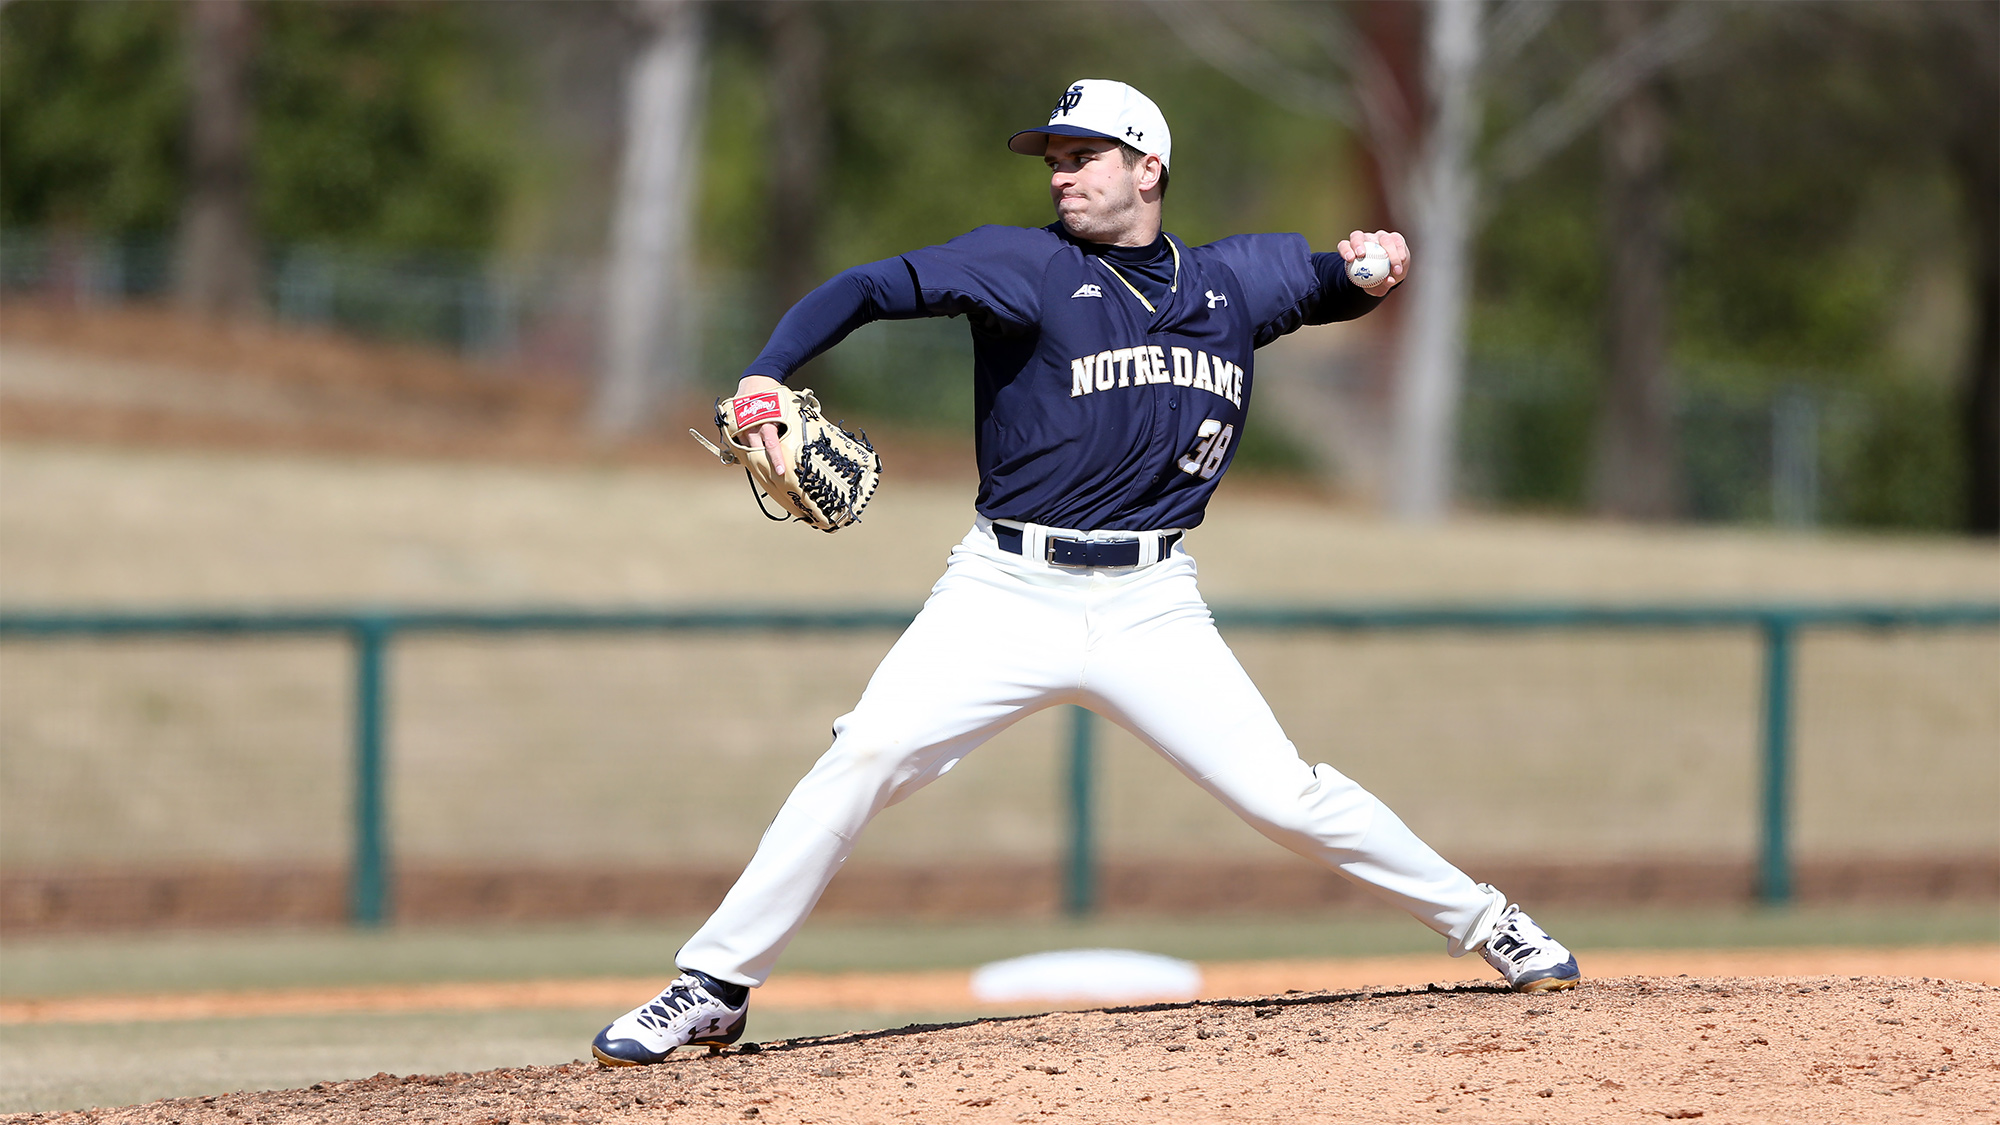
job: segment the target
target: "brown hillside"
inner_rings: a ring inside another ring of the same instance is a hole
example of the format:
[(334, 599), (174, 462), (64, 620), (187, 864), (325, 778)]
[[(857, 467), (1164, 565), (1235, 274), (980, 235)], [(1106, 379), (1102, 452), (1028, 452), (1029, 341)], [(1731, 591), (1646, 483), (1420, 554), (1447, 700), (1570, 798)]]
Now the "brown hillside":
[[(484, 365), (435, 348), (368, 341), (321, 330), (266, 323), (229, 323), (190, 318), (168, 308), (138, 305), (89, 307), (10, 299), (0, 311), (0, 437), (119, 445), (355, 453), (529, 461), (608, 461), (692, 465), (714, 462), (686, 436), (685, 427), (706, 423), (709, 406), (692, 398), (666, 405), (647, 429), (615, 443), (589, 433), (584, 418), (590, 386), (583, 372)], [(899, 473), (961, 475), (970, 469), (969, 441), (955, 435), (876, 434)]]

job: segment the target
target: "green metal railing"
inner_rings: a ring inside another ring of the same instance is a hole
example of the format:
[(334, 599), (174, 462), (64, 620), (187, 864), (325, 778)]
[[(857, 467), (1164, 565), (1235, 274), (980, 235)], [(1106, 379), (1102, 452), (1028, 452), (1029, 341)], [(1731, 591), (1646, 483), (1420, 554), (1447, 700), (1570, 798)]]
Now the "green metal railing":
[[(109, 612), (53, 610), (0, 612), (0, 639), (164, 636), (347, 636), (353, 648), (353, 830), (349, 914), (354, 925), (375, 926), (387, 921), (393, 868), (386, 818), (390, 647), (403, 634), (633, 632), (843, 632), (902, 629), (915, 617), (915, 610), (870, 609), (836, 612), (780, 609), (632, 610), (557, 610), (356, 610), (313, 612)], [(1908, 630), (2000, 626), (2000, 603), (1959, 602), (1921, 605), (1839, 604), (1591, 605), (1304, 607), (1222, 607), (1213, 614), (1224, 630), (1276, 632), (1637, 630), (1642, 631), (1752, 629), (1763, 641), (1760, 789), (1759, 894), (1766, 903), (1785, 903), (1793, 895), (1788, 831), (1793, 697), (1792, 654), (1797, 634), (1808, 629)], [(1093, 910), (1097, 892), (1092, 790), (1093, 716), (1073, 707), (1067, 777), (1067, 841), (1063, 899), (1067, 910), (1080, 916)]]

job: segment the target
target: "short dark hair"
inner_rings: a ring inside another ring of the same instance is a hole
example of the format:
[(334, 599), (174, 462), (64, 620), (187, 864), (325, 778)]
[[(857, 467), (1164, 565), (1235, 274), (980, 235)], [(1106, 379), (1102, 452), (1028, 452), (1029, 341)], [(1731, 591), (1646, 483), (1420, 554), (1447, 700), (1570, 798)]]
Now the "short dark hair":
[[(1133, 167), (1148, 154), (1127, 143), (1119, 142), (1119, 147), (1124, 166), (1129, 169)], [(1162, 200), (1167, 192), (1169, 180), (1169, 174), (1163, 165), (1159, 190)]]

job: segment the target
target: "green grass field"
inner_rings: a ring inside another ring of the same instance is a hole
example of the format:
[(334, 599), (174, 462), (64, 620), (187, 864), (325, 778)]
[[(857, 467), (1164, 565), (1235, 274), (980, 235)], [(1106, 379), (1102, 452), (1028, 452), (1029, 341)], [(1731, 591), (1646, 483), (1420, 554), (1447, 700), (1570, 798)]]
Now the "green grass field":
[[(63, 1109), (258, 1088), (286, 1088), (377, 1073), (436, 1073), (568, 1061), (584, 1054), (589, 1037), (617, 1011), (549, 1010), (466, 1014), (351, 1015), (104, 1024), (0, 1025), (0, 1112)], [(644, 926), (106, 935), (8, 941), (0, 954), (0, 996), (6, 999), (302, 986), (669, 975), (672, 952), (694, 922), (678, 918)], [(886, 970), (959, 967), (1045, 949), (1096, 947), (1138, 948), (1198, 960), (1338, 957), (1433, 951), (1436, 938), (1400, 917), (1302, 916), (963, 923), (819, 921), (808, 925), (779, 971)], [(1859, 910), (1542, 911), (1541, 919), (1586, 957), (1590, 949), (1928, 945), (2000, 941), (2000, 913), (1989, 907), (1900, 907)], [(752, 1035), (762, 1040), (974, 1017), (973, 1011), (868, 1012), (772, 1011), (753, 1016)]]

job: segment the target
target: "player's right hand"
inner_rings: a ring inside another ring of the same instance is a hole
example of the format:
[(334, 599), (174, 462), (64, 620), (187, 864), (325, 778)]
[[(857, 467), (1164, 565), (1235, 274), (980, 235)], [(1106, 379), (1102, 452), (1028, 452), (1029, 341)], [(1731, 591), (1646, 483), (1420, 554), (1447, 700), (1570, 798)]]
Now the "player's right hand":
[(1380, 230), (1371, 233), (1355, 230), (1337, 245), (1344, 260), (1350, 263), (1362, 256), (1363, 247), (1370, 242), (1380, 245), (1390, 259), (1390, 274), (1375, 286), (1365, 287), (1363, 291), (1378, 297), (1384, 295), (1392, 288), (1406, 279), (1411, 255), (1407, 242), (1400, 232)]
[[(748, 432), (752, 442), (762, 445), (768, 456), (774, 473), (782, 477), (788, 470), (784, 457), (776, 423), (767, 423)], [(746, 375), (739, 383), (736, 393), (737, 397), (779, 389), (782, 385), (776, 379), (761, 375)]]

